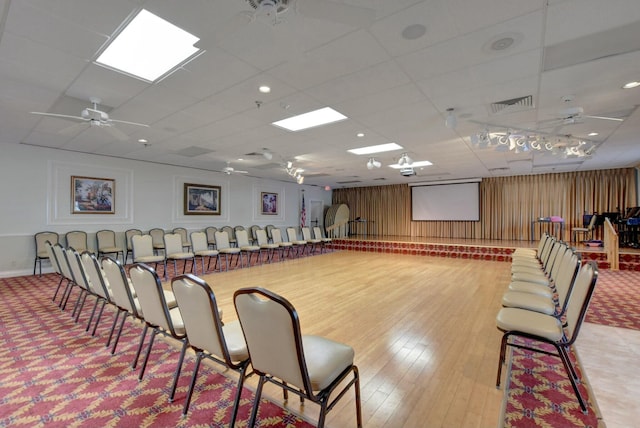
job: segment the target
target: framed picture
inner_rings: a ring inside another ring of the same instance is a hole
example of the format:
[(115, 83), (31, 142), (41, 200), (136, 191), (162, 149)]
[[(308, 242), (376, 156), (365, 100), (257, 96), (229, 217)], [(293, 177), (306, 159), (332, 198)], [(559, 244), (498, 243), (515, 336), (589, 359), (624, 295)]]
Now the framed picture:
[(204, 185), (188, 183), (184, 183), (184, 215), (220, 215), (221, 187), (219, 186)]
[(278, 193), (266, 192), (261, 192), (261, 215), (278, 215)]
[(115, 214), (115, 180), (107, 178), (99, 178), (89, 177), (71, 176), (71, 188), (72, 214)]

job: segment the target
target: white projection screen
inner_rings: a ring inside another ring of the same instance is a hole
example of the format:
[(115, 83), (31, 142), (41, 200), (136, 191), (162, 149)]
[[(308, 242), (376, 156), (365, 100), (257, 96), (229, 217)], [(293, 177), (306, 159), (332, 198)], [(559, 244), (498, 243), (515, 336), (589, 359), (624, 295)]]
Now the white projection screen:
[(412, 220), (417, 221), (480, 221), (480, 197), (479, 182), (469, 182), (467, 183), (420, 185), (414, 185), (412, 188)]

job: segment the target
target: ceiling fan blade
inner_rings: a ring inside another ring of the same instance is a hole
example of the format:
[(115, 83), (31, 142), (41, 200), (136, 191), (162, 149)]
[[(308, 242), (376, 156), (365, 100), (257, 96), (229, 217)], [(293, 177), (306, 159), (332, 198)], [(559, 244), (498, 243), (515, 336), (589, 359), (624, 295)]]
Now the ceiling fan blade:
[(364, 28), (368, 27), (375, 21), (376, 15), (375, 10), (368, 8), (352, 6), (335, 2), (328, 0), (297, 0), (296, 5), (296, 11), (306, 17), (329, 21), (339, 22), (354, 27), (360, 27)]
[(149, 127), (149, 125), (135, 122), (126, 121), (113, 119), (109, 119), (109, 122), (121, 123), (126, 124), (144, 127)]
[(53, 117), (65, 119), (85, 122), (88, 119), (82, 118), (84, 117), (68, 115), (51, 113), (39, 112), (30, 112), (31, 114), (43, 116)]
[(625, 120), (621, 118), (608, 117), (602, 116), (583, 115), (582, 117), (590, 118), (595, 119), (599, 119), (606, 120), (623, 122)]
[(74, 136), (80, 132), (82, 130), (87, 128), (88, 124), (86, 121), (84, 121), (64, 128), (58, 131), (58, 134), (66, 136)]
[(115, 138), (121, 141), (125, 141), (129, 139), (129, 136), (112, 125), (108, 124), (103, 124), (99, 127), (103, 128)]

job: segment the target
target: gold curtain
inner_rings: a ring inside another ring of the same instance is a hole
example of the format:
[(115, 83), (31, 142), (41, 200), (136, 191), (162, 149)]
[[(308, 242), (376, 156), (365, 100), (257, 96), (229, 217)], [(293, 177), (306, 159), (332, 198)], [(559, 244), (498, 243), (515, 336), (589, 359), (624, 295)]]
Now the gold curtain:
[[(333, 190), (333, 204), (346, 204), (350, 209), (350, 220), (360, 217), (367, 220), (367, 233), (381, 236), (397, 236), (486, 239), (503, 240), (528, 240), (531, 235), (532, 220), (542, 217), (559, 216), (564, 219), (564, 239), (569, 241), (571, 227), (582, 226), (582, 215), (586, 213), (618, 212), (637, 205), (635, 172), (633, 168), (550, 174), (484, 178), (480, 184), (481, 218), (480, 222), (460, 221), (411, 221), (411, 190), (407, 184), (358, 188), (337, 189)], [(356, 229), (357, 234), (363, 232)]]

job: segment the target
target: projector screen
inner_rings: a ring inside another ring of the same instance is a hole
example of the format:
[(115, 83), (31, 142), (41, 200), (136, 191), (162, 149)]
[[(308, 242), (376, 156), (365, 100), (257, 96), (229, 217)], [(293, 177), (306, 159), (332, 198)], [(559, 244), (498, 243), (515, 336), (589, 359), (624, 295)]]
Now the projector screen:
[(479, 182), (470, 182), (468, 183), (421, 185), (412, 187), (412, 220), (417, 221), (423, 220), (456, 221), (480, 221), (480, 197)]

